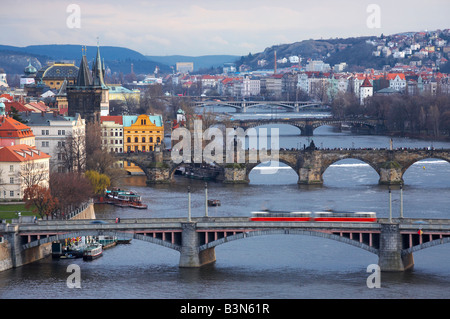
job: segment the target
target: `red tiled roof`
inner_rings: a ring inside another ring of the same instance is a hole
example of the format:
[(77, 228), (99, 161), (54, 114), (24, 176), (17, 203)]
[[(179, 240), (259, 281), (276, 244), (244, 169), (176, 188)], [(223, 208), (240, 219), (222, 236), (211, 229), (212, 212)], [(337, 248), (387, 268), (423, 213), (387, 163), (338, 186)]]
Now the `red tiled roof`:
[(51, 156), (47, 154), (40, 151), (33, 146), (23, 145), (25, 144), (18, 144), (20, 145), (7, 146), (0, 148), (0, 162), (22, 162), (40, 159), (50, 158)]
[(390, 73), (388, 74), (387, 75), (387, 79), (389, 80), (393, 80), (398, 76), (401, 78), (399, 79), (405, 80), (405, 75), (402, 73)]
[(123, 125), (123, 117), (121, 116), (101, 116), (100, 121), (101, 119), (101, 123), (102, 123), (106, 121), (113, 121), (117, 124)]
[(17, 137), (21, 138), (26, 137), (30, 137), (35, 136), (30, 128), (30, 127), (7, 116), (4, 116), (0, 117), (0, 138), (10, 138)]
[(372, 85), (368, 79), (367, 76), (360, 87), (372, 87)]
[(31, 102), (24, 106), (27, 107), (27, 105), (30, 105), (30, 107), (35, 108), (40, 111), (42, 111), (46, 112), (48, 108), (45, 104), (46, 103), (40, 102)]
[(21, 103), (16, 101), (11, 101), (13, 102), (4, 102), (6, 109), (5, 111), (8, 113), (11, 112), (11, 108), (13, 107), (19, 112), (33, 111), (31, 109), (26, 107), (26, 106)]

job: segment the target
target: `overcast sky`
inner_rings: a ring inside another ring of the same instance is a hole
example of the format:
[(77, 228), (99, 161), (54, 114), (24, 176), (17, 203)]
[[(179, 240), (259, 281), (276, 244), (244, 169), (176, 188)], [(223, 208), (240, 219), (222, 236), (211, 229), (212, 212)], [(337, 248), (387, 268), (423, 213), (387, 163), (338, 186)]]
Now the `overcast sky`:
[[(196, 56), (214, 54), (246, 55), (263, 51), (267, 47), (278, 44), (291, 43), (307, 39), (313, 39), (388, 34), (409, 31), (418, 31), (450, 28), (450, 0), (316, 0), (312, 1), (290, 0), (155, 0), (148, 1), (130, 0), (69, 0), (26, 0), (11, 1), (1, 0), (0, 21), (2, 28), (0, 35), (0, 44), (19, 46), (42, 44), (67, 44), (96, 45), (98, 36), (101, 46), (106, 45), (127, 47), (146, 55), (187, 55)], [(75, 4), (79, 10), (79, 19), (76, 11), (68, 10), (70, 4)], [(377, 13), (370, 7), (374, 3), (380, 11), (379, 19), (375, 16)]]

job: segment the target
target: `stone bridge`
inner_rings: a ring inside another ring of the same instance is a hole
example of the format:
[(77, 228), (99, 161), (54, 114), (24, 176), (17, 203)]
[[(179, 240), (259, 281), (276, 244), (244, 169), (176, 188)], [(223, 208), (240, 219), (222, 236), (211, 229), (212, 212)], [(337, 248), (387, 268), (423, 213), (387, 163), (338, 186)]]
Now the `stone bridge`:
[(321, 102), (299, 101), (258, 101), (236, 100), (217, 100), (202, 101), (192, 101), (191, 104), (198, 107), (211, 106), (225, 106), (235, 108), (239, 112), (246, 113), (248, 108), (263, 107), (281, 107), (291, 112), (298, 112), (303, 109), (309, 109), (313, 108), (319, 110), (323, 106)]
[[(218, 179), (226, 183), (248, 183), (251, 170), (258, 165), (271, 160), (283, 163), (292, 168), (298, 174), (298, 184), (313, 185), (323, 185), (323, 175), (328, 167), (338, 161), (345, 159), (357, 159), (371, 166), (379, 176), (379, 184), (390, 185), (403, 185), (403, 176), (406, 170), (415, 162), (426, 159), (439, 159), (450, 162), (450, 150), (446, 149), (314, 149), (294, 150), (280, 150), (276, 152), (270, 152), (263, 156), (262, 152), (243, 150), (234, 152), (231, 162), (226, 153), (221, 157), (222, 161), (215, 161), (215, 169), (221, 170)], [(189, 162), (174, 163), (171, 151), (163, 152), (133, 153), (115, 154), (117, 160), (129, 161), (140, 167), (146, 174), (148, 184), (172, 182), (176, 168)], [(203, 162), (195, 162), (192, 158), (190, 163), (205, 163)]]
[(378, 219), (378, 222), (364, 223), (320, 222), (259, 222), (249, 221), (248, 217), (198, 217), (194, 218), (137, 218), (121, 219), (120, 223), (116, 223), (112, 220), (106, 220), (103, 224), (93, 223), (89, 220), (49, 221), (42, 220), (29, 224), (16, 224), (0, 225), (0, 235), (11, 251), (14, 267), (20, 266), (23, 259), (37, 247), (57, 241), (80, 236), (94, 236), (107, 235), (140, 240), (170, 248), (180, 252), (179, 267), (198, 267), (215, 261), (215, 247), (225, 243), (250, 237), (272, 235), (302, 235), (324, 238), (342, 242), (368, 251), (379, 256), (379, 265), (382, 271), (402, 271), (413, 266), (413, 252), (422, 249), (450, 242), (450, 220), (423, 219)]
[(312, 136), (315, 129), (324, 125), (336, 125), (340, 126), (344, 124), (350, 125), (355, 130), (362, 130), (369, 134), (381, 134), (384, 130), (384, 126), (383, 121), (372, 119), (338, 119), (330, 117), (326, 117), (322, 118), (283, 118), (261, 119), (247, 119), (237, 120), (235, 119), (231, 121), (231, 127), (236, 128), (242, 127), (245, 130), (263, 125), (276, 124), (285, 124), (294, 126), (300, 129), (302, 136)]

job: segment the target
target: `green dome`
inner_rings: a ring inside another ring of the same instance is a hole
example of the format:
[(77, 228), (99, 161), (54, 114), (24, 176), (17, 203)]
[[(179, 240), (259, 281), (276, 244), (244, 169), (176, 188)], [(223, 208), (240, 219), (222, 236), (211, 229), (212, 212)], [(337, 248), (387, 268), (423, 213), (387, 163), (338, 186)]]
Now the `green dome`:
[(24, 69), (24, 73), (28, 75), (32, 74), (36, 74), (37, 73), (37, 69), (34, 66), (33, 67), (29, 61), (29, 65)]

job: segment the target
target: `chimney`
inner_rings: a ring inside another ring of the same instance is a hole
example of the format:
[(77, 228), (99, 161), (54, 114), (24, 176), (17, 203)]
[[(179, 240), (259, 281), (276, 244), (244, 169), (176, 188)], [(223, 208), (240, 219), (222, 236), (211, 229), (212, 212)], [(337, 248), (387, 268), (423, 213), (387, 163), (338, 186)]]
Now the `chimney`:
[(44, 117), (44, 111), (41, 111), (41, 116)]
[(277, 72), (277, 53), (275, 49), (274, 54), (274, 74), (278, 73)]

